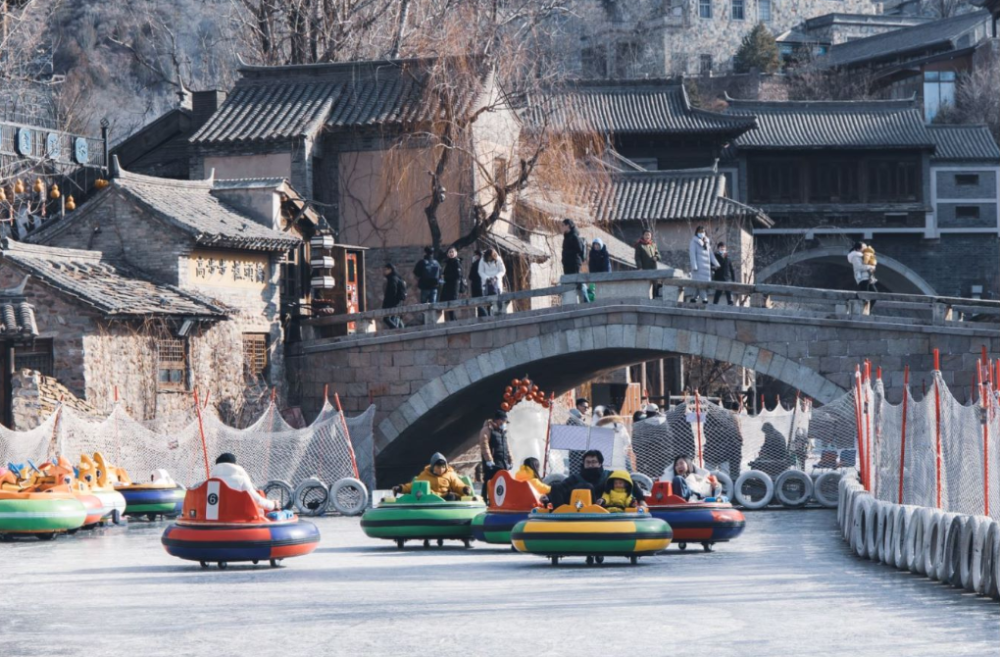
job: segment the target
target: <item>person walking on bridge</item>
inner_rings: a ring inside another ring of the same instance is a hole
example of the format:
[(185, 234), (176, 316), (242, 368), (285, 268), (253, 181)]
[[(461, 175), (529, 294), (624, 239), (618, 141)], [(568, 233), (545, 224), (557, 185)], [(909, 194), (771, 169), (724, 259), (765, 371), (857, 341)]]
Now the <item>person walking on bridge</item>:
[(420, 291), (420, 303), (435, 303), (437, 300), (441, 274), (441, 264), (434, 258), (433, 247), (426, 247), (424, 253), (423, 259), (417, 262), (414, 268), (413, 273), (416, 279), (418, 288)]
[[(406, 282), (397, 273), (395, 267), (391, 262), (384, 265), (384, 273), (386, 280), (382, 307), (385, 309), (401, 306), (405, 303), (407, 292)], [(400, 316), (391, 316), (383, 318), (384, 324), (389, 328), (402, 328), (404, 325)]]
[[(713, 269), (718, 268), (719, 264), (711, 250), (710, 241), (703, 226), (698, 226), (689, 246), (689, 256), (692, 280), (706, 282), (711, 281)], [(699, 297), (704, 304), (708, 304), (708, 288), (695, 289), (689, 297), (690, 302), (695, 303)]]
[[(660, 257), (661, 256), (651, 230), (644, 230), (640, 239), (635, 245), (634, 256), (638, 270), (654, 270), (658, 269)], [(654, 299), (660, 297), (662, 286), (658, 284), (654, 286), (653, 295)]]
[[(574, 222), (568, 218), (563, 220), (562, 230), (564, 235), (562, 245), (561, 258), (564, 275), (575, 275), (580, 274), (582, 266), (587, 257), (586, 243), (580, 235)], [(589, 301), (585, 283), (578, 283), (581, 302), (585, 303)]]
[[(719, 282), (733, 282), (736, 280), (734, 268), (726, 247), (725, 243), (720, 241), (717, 246), (714, 256), (719, 266), (713, 272), (712, 280)], [(734, 306), (731, 290), (716, 290), (713, 303), (718, 304), (724, 291), (729, 306)]]

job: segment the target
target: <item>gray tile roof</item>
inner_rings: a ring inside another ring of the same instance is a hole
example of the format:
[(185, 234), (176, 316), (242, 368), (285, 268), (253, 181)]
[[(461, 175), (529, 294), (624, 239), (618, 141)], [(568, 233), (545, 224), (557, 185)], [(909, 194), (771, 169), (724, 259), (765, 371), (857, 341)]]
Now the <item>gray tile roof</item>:
[(666, 171), (614, 173), (598, 181), (589, 193), (597, 222), (639, 221), (646, 223), (658, 221), (693, 221), (728, 218), (750, 218), (768, 226), (772, 223), (761, 211), (725, 197), (722, 193), (725, 186), (725, 176), (710, 170)]
[(546, 123), (559, 130), (570, 132), (609, 132), (613, 134), (717, 134), (735, 136), (752, 128), (756, 124), (752, 116), (737, 117), (692, 108), (683, 85), (663, 80), (640, 80), (636, 81), (577, 81), (533, 104), (529, 119), (535, 125)]
[[(430, 101), (426, 90), (427, 72), (432, 66), (451, 66), (451, 60), (413, 59), (271, 67), (244, 67), (240, 69), (241, 77), (222, 106), (191, 139), (193, 144), (207, 145), (246, 142), (277, 141), (316, 135), (321, 128), (340, 129), (370, 126), (408, 125), (423, 122), (441, 114), (440, 103)], [(477, 87), (461, 90), (456, 105), (456, 113), (469, 112), (486, 87), (489, 70), (478, 62), (472, 62), (482, 68)]]
[(211, 318), (224, 318), (228, 312), (226, 308), (199, 295), (168, 285), (152, 282), (137, 270), (122, 262), (105, 258), (101, 252), (59, 248), (20, 243), (8, 238), (0, 242), (0, 261), (8, 263), (55, 289), (77, 299), (107, 316), (181, 316)]
[(1000, 163), (1000, 149), (987, 127), (983, 125), (929, 125), (928, 130), (936, 144), (936, 150), (932, 160), (937, 161), (967, 161), (988, 162), (992, 164)]
[(921, 109), (911, 100), (877, 101), (756, 101), (738, 100), (726, 97), (729, 103), (727, 113), (735, 115), (756, 116), (758, 127), (738, 137), (735, 143), (738, 149), (809, 149), (932, 148), (935, 143), (927, 131)]
[[(8, 290), (2, 290), (0, 294), (0, 338), (9, 339), (30, 339), (37, 336), (39, 332), (37, 326), (33, 305), (27, 302), (21, 293), (10, 294)], [(20, 291), (23, 292), (23, 285)]]
[(973, 12), (930, 22), (832, 46), (827, 55), (818, 61), (821, 65), (832, 67), (853, 66), (905, 59), (914, 56), (963, 48), (975, 45), (981, 38), (986, 36), (986, 26), (990, 18), (989, 11), (978, 10)]

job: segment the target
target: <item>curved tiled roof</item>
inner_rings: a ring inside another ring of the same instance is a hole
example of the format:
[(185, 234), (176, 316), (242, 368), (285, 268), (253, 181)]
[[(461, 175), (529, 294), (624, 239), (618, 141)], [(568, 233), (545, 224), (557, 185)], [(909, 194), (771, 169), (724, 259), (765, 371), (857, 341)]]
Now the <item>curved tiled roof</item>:
[(934, 21), (832, 46), (827, 55), (818, 61), (823, 65), (831, 67), (855, 65), (900, 59), (904, 59), (909, 55), (960, 48), (975, 45), (975, 40), (964, 43), (966, 34), (980, 26), (985, 27), (990, 18), (989, 12), (980, 10)]
[(181, 316), (221, 318), (227, 315), (227, 309), (201, 296), (174, 286), (152, 282), (123, 262), (105, 258), (101, 252), (32, 245), (17, 242), (8, 238), (3, 240), (0, 250), (0, 258), (55, 289), (76, 299), (102, 313), (111, 316)]
[(677, 220), (705, 220), (721, 218), (754, 218), (766, 223), (770, 223), (759, 210), (725, 197), (722, 193), (725, 181), (723, 176), (713, 171), (666, 171), (615, 173), (597, 183), (590, 193), (596, 222), (631, 221), (647, 222)]
[(455, 114), (469, 113), (486, 88), (491, 71), (479, 57), (470, 62), (459, 58), (423, 58), (414, 59), (339, 63), (270, 67), (242, 67), (240, 79), (222, 106), (191, 139), (191, 143), (205, 145), (249, 142), (278, 141), (314, 135), (325, 126), (332, 129), (371, 126), (405, 125), (429, 120), (443, 115), (440, 100), (429, 100), (426, 86), (429, 73), (434, 67), (464, 67), (467, 62), (474, 68), (475, 83), (456, 91), (457, 97), (452, 100)]
[(735, 143), (739, 149), (815, 149), (830, 148), (853, 149), (886, 148), (932, 148), (935, 143), (928, 132), (920, 109), (912, 100), (876, 101), (746, 101), (726, 97), (730, 105), (726, 114), (757, 117), (758, 127), (738, 137)]
[(548, 123), (556, 129), (571, 132), (609, 132), (613, 134), (687, 134), (710, 133), (736, 136), (752, 128), (755, 124), (753, 117), (738, 117), (692, 108), (683, 85), (663, 80), (645, 80), (641, 81), (578, 81), (536, 103), (530, 112), (532, 124)]
[(936, 144), (936, 150), (932, 160), (937, 161), (983, 161), (997, 164), (1000, 160), (1000, 149), (987, 127), (983, 125), (932, 125), (927, 127)]

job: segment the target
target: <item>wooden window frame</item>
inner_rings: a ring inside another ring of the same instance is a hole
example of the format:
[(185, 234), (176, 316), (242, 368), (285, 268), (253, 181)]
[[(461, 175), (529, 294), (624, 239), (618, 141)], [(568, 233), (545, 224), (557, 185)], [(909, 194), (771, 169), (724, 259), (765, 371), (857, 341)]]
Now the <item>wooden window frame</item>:
[(764, 158), (751, 162), (748, 168), (749, 174), (749, 194), (751, 203), (803, 203), (801, 162), (794, 158)]
[[(248, 332), (242, 334), (243, 356), (243, 371), (246, 379), (250, 380), (267, 382), (269, 380), (271, 359), (270, 358), (270, 335), (266, 333)], [(258, 367), (259, 361), (263, 359), (263, 367)]]
[(157, 376), (157, 389), (164, 391), (186, 391), (188, 387), (188, 362), (189, 346), (187, 337), (156, 338)]
[(919, 200), (921, 192), (921, 178), (920, 161), (916, 159), (904, 159), (888, 157), (870, 158), (867, 162), (867, 174), (865, 184), (868, 194), (866, 200), (871, 201), (894, 202), (914, 202)]
[(28, 345), (15, 345), (14, 350), (14, 370), (29, 369), (38, 372), (44, 376), (54, 377), (54, 341), (50, 338), (45, 339), (37, 339)]

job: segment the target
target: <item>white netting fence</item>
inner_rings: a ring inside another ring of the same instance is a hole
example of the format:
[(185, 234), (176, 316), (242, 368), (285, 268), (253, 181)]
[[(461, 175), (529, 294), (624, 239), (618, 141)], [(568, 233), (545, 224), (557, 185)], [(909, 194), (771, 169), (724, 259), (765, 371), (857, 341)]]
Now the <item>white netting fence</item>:
[(176, 481), (188, 486), (204, 479), (206, 455), (210, 465), (221, 452), (232, 452), (258, 487), (271, 480), (283, 480), (294, 487), (309, 477), (317, 477), (328, 485), (346, 477), (357, 477), (371, 490), (375, 489), (373, 434), (374, 405), (357, 417), (346, 417), (327, 403), (312, 424), (300, 429), (293, 428), (283, 419), (272, 402), (257, 421), (247, 428), (239, 429), (226, 425), (211, 408), (202, 408), (201, 419), (193, 408), (189, 414), (146, 423), (135, 421), (120, 404), (104, 419), (95, 419), (64, 406), (34, 430), (19, 432), (0, 427), (0, 465), (30, 459), (38, 463), (59, 452), (74, 462), (83, 453), (102, 452), (110, 463), (126, 469), (133, 481), (146, 481), (154, 469), (166, 469)]
[(983, 384), (974, 386), (973, 400), (963, 404), (956, 399), (939, 373), (935, 373), (929, 386), (918, 397), (908, 388), (904, 389), (904, 398), (898, 403), (890, 403), (886, 398), (883, 382), (877, 378), (858, 384), (862, 400), (859, 410), (860, 435), (859, 450), (863, 457), (860, 480), (876, 498), (887, 502), (935, 508), (967, 515), (988, 515), (1000, 521), (1000, 469), (1000, 401), (995, 380), (991, 380), (988, 368), (983, 368)]

